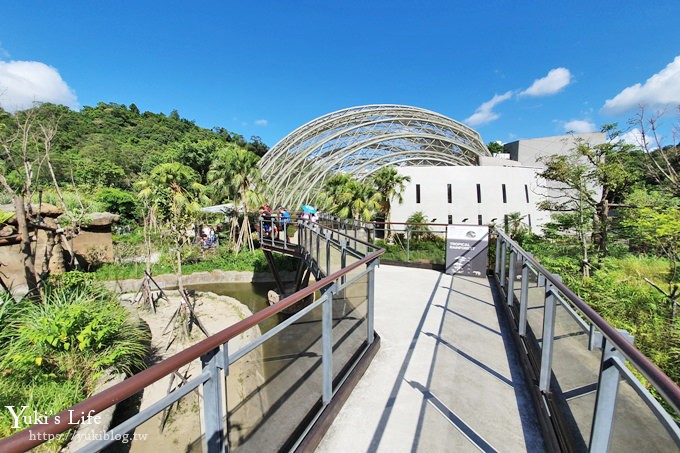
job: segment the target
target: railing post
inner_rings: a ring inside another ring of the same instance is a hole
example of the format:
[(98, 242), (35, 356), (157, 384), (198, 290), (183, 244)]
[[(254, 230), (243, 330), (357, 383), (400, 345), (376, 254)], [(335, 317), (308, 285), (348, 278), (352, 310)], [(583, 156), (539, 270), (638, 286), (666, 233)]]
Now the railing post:
[(325, 232), (326, 246), (326, 276), (330, 275), (331, 273), (331, 244), (332, 230), (328, 230)]
[(270, 229), (269, 227), (270, 234), (270, 238), (271, 246), (274, 247), (275, 243), (275, 237), (274, 230), (275, 222), (273, 217), (271, 217), (270, 220)]
[(333, 364), (332, 349), (332, 323), (333, 297), (335, 293), (335, 283), (325, 294), (327, 297), (322, 306), (322, 376), (323, 381), (322, 386), (322, 401), (324, 405), (328, 404), (332, 397)]
[(409, 229), (406, 230), (407, 235), (406, 237), (407, 241), (406, 250), (406, 262), (409, 262), (410, 254), (410, 236), (411, 230)]
[(515, 268), (516, 254), (515, 250), (511, 250), (510, 256), (510, 260), (508, 276), (508, 283), (506, 291), (506, 297), (507, 295), (506, 301), (507, 305), (512, 306), (513, 302), (514, 294)]
[(316, 230), (316, 260), (317, 266), (321, 267), (321, 264), (319, 263), (320, 255), (320, 245), (321, 237), (320, 230)]
[[(349, 242), (348, 240), (344, 239), (340, 239), (341, 251), (341, 269), (344, 269), (346, 266), (346, 249)], [(344, 284), (346, 281), (346, 276), (342, 274), (341, 279), (341, 284)]]
[(501, 249), (501, 257), (500, 272), (501, 270), (500, 277), (500, 283), (501, 287), (506, 288), (506, 253), (508, 246), (505, 242), (506, 241), (503, 241)]
[(497, 277), (500, 277), (500, 272), (501, 272), (500, 268), (501, 258), (501, 250), (502, 242), (500, 234), (497, 233), (495, 255), (495, 273)]
[(595, 452), (608, 451), (615, 419), (615, 411), (620, 378), (620, 373), (615, 363), (615, 359), (620, 359), (623, 363), (623, 356), (603, 338), (602, 356), (598, 380), (597, 393), (592, 426), (589, 446), (589, 450)]
[(370, 346), (374, 340), (374, 308), (375, 286), (375, 272), (376, 266), (380, 261), (377, 259), (368, 264), (368, 285), (367, 292), (368, 290), (367, 305), (367, 341)]
[(222, 399), (220, 377), (220, 369), (225, 369), (224, 356), (218, 347), (201, 357), (202, 369), (208, 368), (210, 377), (207, 381), (203, 383), (203, 392), (204, 424), (205, 430), (203, 438), (203, 450), (207, 452), (219, 452), (224, 450), (224, 431), (222, 405)]
[(554, 294), (554, 289), (552, 284), (548, 281), (546, 284), (544, 314), (542, 340), (542, 346), (541, 365), (539, 381), (539, 388), (543, 393), (548, 393), (550, 388), (550, 382), (552, 370), (552, 363), (556, 308), (556, 298)]
[(529, 266), (525, 259), (522, 266), (520, 297), (519, 323), (518, 328), (520, 337), (525, 337), (526, 335), (527, 314), (528, 308), (528, 299), (529, 277)]

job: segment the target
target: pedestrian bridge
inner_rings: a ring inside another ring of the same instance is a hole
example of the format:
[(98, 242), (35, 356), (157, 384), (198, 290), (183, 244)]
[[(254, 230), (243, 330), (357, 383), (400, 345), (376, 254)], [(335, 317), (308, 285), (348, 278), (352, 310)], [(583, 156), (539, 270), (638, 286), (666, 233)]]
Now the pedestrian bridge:
[[(296, 240), (262, 240), (266, 253), (287, 253), (299, 257), (315, 281), (267, 308), (69, 409), (75, 413), (101, 413), (200, 358), (203, 372), (85, 445), (81, 451), (95, 451), (122, 442), (126, 433), (158, 428), (149, 424), (167, 408), (198, 389), (200, 404), (186, 416), (200, 418), (200, 432), (181, 450), (224, 451), (476, 451), (679, 451), (680, 429), (670, 412), (680, 413), (680, 389), (633, 346), (627, 335), (612, 328), (581, 300), (502, 232), (497, 232), (495, 267), (488, 278), (466, 277), (432, 270), (378, 265), (383, 250), (371, 243), (371, 229), (363, 225), (327, 218), (318, 225), (299, 224)], [(25, 451), (41, 443), (41, 439), (72, 429), (65, 414), (0, 441), (0, 451)], [(272, 320), (255, 341), (239, 342), (239, 335)], [(132, 444), (132, 450), (147, 451), (154, 446)], [(305, 282), (305, 278), (301, 269), (295, 282)]]

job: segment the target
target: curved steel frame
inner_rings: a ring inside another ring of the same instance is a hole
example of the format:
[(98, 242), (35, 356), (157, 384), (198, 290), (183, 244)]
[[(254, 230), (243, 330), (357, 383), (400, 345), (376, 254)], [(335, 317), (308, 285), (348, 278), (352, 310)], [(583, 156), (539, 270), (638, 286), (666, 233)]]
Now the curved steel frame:
[(491, 156), (478, 133), (467, 126), (437, 113), (420, 108), (398, 105), (366, 105), (337, 111), (318, 118), (298, 128), (275, 145), (260, 161), (262, 174), (268, 186), (270, 200), (277, 205), (284, 205), (294, 209), (299, 205), (312, 202), (326, 180), (335, 173), (346, 173), (361, 180), (386, 165), (407, 166), (446, 166), (477, 165), (479, 156)]

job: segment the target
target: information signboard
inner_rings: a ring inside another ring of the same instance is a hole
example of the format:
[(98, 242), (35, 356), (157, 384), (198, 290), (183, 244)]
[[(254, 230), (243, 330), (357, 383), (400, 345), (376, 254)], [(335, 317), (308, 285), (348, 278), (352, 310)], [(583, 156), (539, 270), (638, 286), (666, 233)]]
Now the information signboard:
[(488, 265), (488, 236), (489, 230), (488, 226), (470, 225), (447, 225), (446, 252), (446, 274), (455, 274), (469, 275), (481, 277), (485, 276)]

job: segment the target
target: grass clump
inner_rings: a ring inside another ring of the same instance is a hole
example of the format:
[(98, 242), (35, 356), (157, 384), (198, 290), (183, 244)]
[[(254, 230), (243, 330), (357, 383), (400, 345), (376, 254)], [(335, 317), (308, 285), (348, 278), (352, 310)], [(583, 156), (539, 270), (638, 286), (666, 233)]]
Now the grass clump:
[[(0, 406), (16, 406), (18, 412), (22, 406), (28, 406), (25, 413), (52, 416), (85, 398), (91, 393), (93, 384), (103, 371), (110, 370), (130, 375), (144, 368), (150, 344), (150, 333), (140, 320), (133, 318), (127, 310), (119, 304), (115, 294), (90, 282), (88, 277), (78, 273), (68, 273), (56, 282), (46, 287), (43, 302), (16, 301), (6, 294), (2, 294), (0, 309)], [(0, 411), (0, 437), (6, 437), (16, 431), (16, 424), (9, 411)], [(31, 424), (20, 420), (18, 425), (21, 430)], [(54, 444), (47, 447), (57, 449), (59, 445)]]

